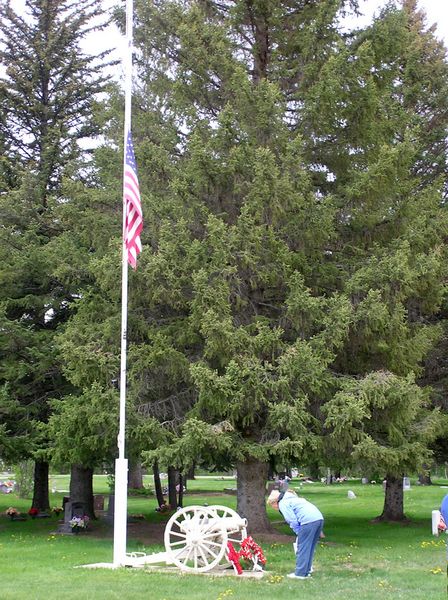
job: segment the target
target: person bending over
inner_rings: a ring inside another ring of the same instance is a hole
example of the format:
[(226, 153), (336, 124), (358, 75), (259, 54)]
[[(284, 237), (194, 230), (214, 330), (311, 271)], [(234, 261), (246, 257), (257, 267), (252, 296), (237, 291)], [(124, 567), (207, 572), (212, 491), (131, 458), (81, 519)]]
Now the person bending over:
[(280, 512), (285, 520), (297, 536), (296, 567), (295, 572), (287, 575), (288, 578), (305, 579), (311, 576), (313, 559), (316, 546), (321, 534), (323, 527), (324, 519), (322, 514), (317, 507), (305, 499), (297, 496), (293, 491), (287, 491), (282, 493), (277, 490), (273, 490), (269, 496), (268, 500), (268, 504)]

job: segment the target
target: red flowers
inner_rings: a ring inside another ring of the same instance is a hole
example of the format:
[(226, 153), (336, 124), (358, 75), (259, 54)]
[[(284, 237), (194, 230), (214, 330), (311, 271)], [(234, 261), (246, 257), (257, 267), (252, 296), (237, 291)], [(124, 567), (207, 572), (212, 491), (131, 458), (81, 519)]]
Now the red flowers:
[(239, 575), (242, 574), (243, 570), (240, 563), (240, 558), (253, 562), (253, 570), (262, 570), (259, 564), (264, 565), (266, 564), (266, 559), (260, 546), (255, 542), (251, 536), (249, 536), (242, 541), (239, 552), (237, 552), (231, 542), (227, 542), (227, 556), (229, 561), (233, 564), (234, 568)]
[(32, 507), (28, 510), (28, 514), (33, 518), (37, 516), (39, 514), (39, 510), (37, 508), (33, 507)]
[(255, 564), (261, 563), (262, 565), (266, 565), (266, 559), (264, 555), (260, 546), (255, 542), (251, 536), (245, 538), (241, 544), (240, 552), (239, 553), (241, 557), (251, 561)]

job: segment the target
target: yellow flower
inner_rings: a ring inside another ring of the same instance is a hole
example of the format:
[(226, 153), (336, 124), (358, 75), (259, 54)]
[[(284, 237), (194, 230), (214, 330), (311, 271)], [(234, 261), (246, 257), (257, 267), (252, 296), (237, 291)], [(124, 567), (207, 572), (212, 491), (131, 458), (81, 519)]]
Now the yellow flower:
[(279, 583), (283, 580), (283, 576), (279, 575), (271, 575), (268, 580), (268, 583), (275, 584), (275, 583)]

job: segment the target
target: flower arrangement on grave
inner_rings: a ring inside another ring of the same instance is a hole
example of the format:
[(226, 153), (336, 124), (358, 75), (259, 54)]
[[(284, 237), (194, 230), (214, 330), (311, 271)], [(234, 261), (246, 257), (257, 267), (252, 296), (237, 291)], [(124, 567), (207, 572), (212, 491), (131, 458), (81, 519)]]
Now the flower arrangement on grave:
[(255, 542), (251, 536), (247, 536), (243, 541), (240, 548), (240, 554), (242, 558), (253, 563), (255, 571), (261, 565), (266, 565), (266, 559), (262, 550), (260, 546)]
[(75, 532), (78, 531), (87, 529), (89, 521), (89, 516), (85, 515), (81, 517), (73, 517), (69, 522), (71, 527)]
[(53, 507), (52, 511), (56, 516), (60, 515), (63, 511), (64, 510), (60, 507)]
[(11, 520), (18, 516), (20, 514), (18, 510), (17, 509), (13, 507), (9, 507), (5, 512), (6, 515), (10, 517)]
[(33, 507), (32, 507), (28, 510), (28, 514), (33, 518), (34, 518), (39, 514), (39, 510), (37, 508)]
[(235, 550), (232, 543), (228, 542), (227, 547), (228, 545), (227, 552), (228, 560), (232, 563), (237, 574), (242, 574), (242, 569), (240, 559), (243, 559), (252, 563), (254, 571), (261, 570), (266, 563), (266, 559), (260, 546), (255, 542), (251, 536), (247, 536), (242, 542), (238, 552)]

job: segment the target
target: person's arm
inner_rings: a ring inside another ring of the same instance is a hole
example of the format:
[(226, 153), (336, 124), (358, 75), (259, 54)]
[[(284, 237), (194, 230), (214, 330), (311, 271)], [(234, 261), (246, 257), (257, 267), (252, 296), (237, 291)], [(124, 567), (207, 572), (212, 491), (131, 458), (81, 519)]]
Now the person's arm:
[(298, 531), (301, 525), (301, 523), (303, 516), (303, 512), (302, 508), (300, 504), (300, 500), (296, 498), (296, 501), (291, 504), (292, 512), (293, 510), (295, 520), (297, 524), (297, 528), (295, 529), (294, 530), (297, 535)]
[(297, 536), (300, 526), (300, 524), (297, 518), (295, 508), (293, 504), (286, 501), (282, 501), (279, 506), (279, 509), (284, 519), (288, 524)]

